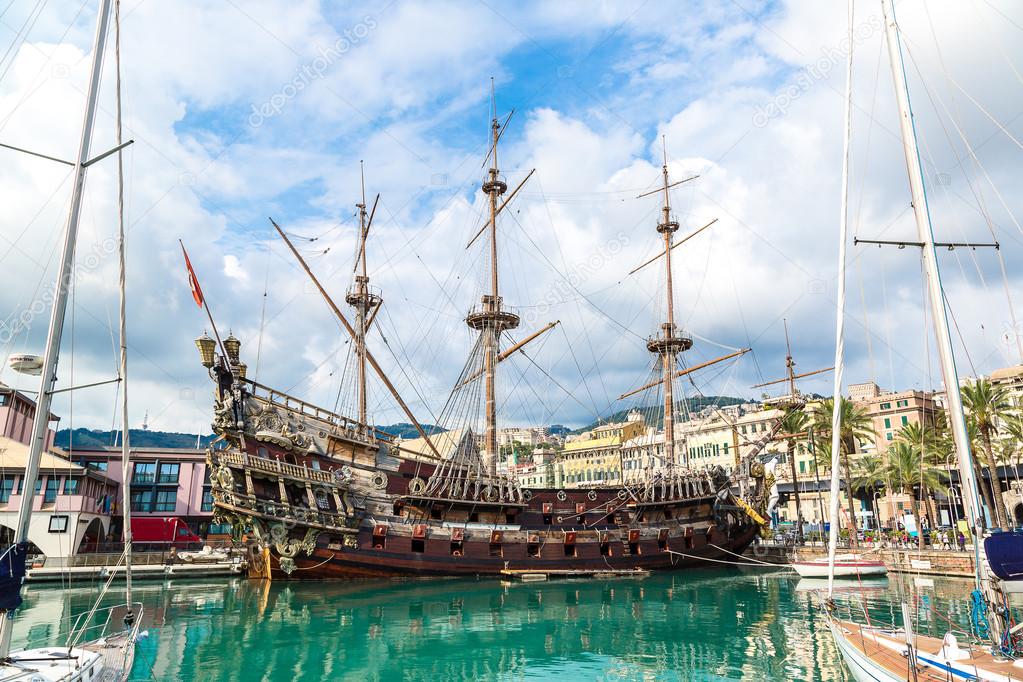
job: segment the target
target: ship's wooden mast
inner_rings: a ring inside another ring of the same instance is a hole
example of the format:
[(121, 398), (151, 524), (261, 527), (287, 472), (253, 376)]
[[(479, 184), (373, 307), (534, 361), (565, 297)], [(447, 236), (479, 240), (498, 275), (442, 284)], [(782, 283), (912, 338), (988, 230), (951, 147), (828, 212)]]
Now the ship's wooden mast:
[(692, 340), (688, 336), (676, 334), (673, 305), (673, 284), (671, 258), (673, 235), (679, 228), (679, 222), (672, 220), (669, 189), (673, 185), (669, 180), (665, 143), (662, 137), (663, 163), (662, 167), (663, 185), (663, 203), (661, 220), (657, 226), (657, 230), (663, 237), (666, 281), (665, 291), (667, 314), (659, 335), (648, 340), (647, 347), (650, 352), (659, 355), (662, 369), (662, 382), (664, 386), (664, 409), (663, 420), (665, 464), (669, 467), (675, 466), (674, 443), (674, 406), (673, 381), (678, 354), (692, 347)]
[(382, 303), (382, 299), (377, 295), (370, 292), (367, 267), (366, 242), (376, 205), (375, 201), (372, 214), (367, 212), (364, 172), (363, 165), (360, 161), (361, 193), (361, 202), (356, 205), (359, 211), (359, 245), (356, 257), (354, 285), (346, 295), (346, 300), (355, 310), (356, 349), (357, 365), (358, 419), (361, 424), (368, 424), (367, 405), (367, 378), (366, 343), (369, 326), (372, 320), (373, 313)]
[(482, 296), (482, 306), (478, 311), (474, 311), (465, 319), (468, 325), (482, 334), (485, 426), (483, 449), (484, 468), (489, 475), (496, 475), (498, 457), (496, 403), (496, 369), (498, 362), (500, 336), (503, 331), (516, 328), (519, 323), (519, 317), (510, 312), (502, 310), (499, 286), (496, 222), (497, 216), (506, 201), (499, 206), (498, 200), (507, 190), (507, 185), (499, 176), (497, 150), (502, 128), (497, 116), (492, 83), (491, 164), (481, 190), (488, 195), (489, 209), (489, 221), (488, 225), (490, 257), (490, 292)]

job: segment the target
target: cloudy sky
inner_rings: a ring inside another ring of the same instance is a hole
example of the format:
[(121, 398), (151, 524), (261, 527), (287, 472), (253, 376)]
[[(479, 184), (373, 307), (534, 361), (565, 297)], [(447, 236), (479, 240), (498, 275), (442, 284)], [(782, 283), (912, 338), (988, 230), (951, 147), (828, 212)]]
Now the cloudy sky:
[[(268, 223), (270, 215), (285, 228), (339, 302), (351, 281), (361, 159), (369, 196), (381, 195), (368, 247), (370, 275), (386, 301), (369, 345), (422, 421), (436, 421), (474, 340), (462, 320), (482, 292), (487, 257), (481, 243), (464, 248), (480, 224), (484, 197), (479, 191), (488, 132), (491, 76), (501, 117), (514, 109), (498, 159), (511, 186), (537, 169), (498, 224), (502, 296), (524, 318), (515, 340), (554, 319), (562, 324), (502, 367), (499, 395), (505, 424), (584, 423), (626, 405), (615, 397), (647, 381), (651, 361), (643, 343), (664, 317), (663, 273), (655, 266), (627, 275), (657, 250), (658, 197), (635, 198), (659, 182), (663, 136), (672, 177), (701, 176), (671, 192), (684, 234), (716, 218), (717, 223), (675, 251), (676, 317), (697, 339), (686, 365), (750, 345), (755, 353), (697, 374), (686, 392), (760, 397), (752, 385), (784, 374), (784, 319), (801, 372), (833, 364), (846, 21), (843, 3), (778, 2), (428, 3), (393, 1), (357, 3), (123, 0), (122, 15), (125, 136), (136, 140), (126, 155), (132, 426), (181, 431), (209, 431), (209, 384), (192, 342), (209, 324), (191, 301), (177, 241), (184, 240), (221, 331), (234, 330), (257, 380), (327, 407), (350, 407), (350, 343)], [(1019, 308), (1023, 240), (1014, 172), (1023, 158), (1023, 12), (1012, 0), (902, 1), (897, 3), (935, 230), (940, 241), (999, 241), (1003, 249), (942, 251), (940, 258), (961, 373), (985, 372), (1020, 361), (1006, 290)], [(0, 18), (0, 141), (60, 157), (73, 157), (81, 119), (97, 2), (10, 3)], [(70, 191), (67, 167), (4, 150), (0, 167), (0, 307), (3, 353), (41, 352)], [(896, 388), (939, 386), (941, 381), (925, 309), (918, 252), (850, 245), (846, 378)], [(915, 239), (879, 2), (860, 2), (856, 21), (850, 232), (867, 239)], [(89, 170), (74, 293), (59, 372), (62, 387), (116, 376), (116, 165), (111, 158)], [(62, 425), (111, 428), (116, 394), (107, 386), (60, 397)], [(113, 146), (113, 53), (106, 64), (94, 150)], [(404, 420), (376, 380), (369, 405), (377, 424)], [(803, 390), (831, 394), (829, 374), (803, 382)], [(29, 389), (35, 384), (4, 368), (0, 381)]]

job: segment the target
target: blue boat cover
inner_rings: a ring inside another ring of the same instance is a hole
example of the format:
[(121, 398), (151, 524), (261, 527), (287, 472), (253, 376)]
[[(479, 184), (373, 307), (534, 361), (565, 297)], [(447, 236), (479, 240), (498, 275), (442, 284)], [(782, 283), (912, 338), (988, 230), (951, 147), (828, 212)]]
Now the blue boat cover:
[(1000, 532), (985, 538), (984, 543), (985, 553), (992, 571), (999, 578), (1006, 581), (1023, 580), (1023, 533), (1013, 532)]
[(20, 590), (26, 571), (26, 563), (28, 543), (19, 543), (9, 547), (0, 558), (0, 611), (12, 611), (18, 608), (22, 602)]

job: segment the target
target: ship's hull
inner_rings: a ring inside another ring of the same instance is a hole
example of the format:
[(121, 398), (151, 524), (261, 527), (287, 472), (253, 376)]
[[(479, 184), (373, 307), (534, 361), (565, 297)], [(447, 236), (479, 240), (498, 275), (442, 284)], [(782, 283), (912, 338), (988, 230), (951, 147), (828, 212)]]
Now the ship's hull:
[[(217, 518), (243, 531), (253, 542), (249, 575), (275, 578), (308, 579), (395, 576), (506, 576), (518, 573), (581, 574), (671, 570), (735, 562), (757, 535), (763, 518), (732, 491), (733, 480), (721, 469), (677, 469), (670, 475), (611, 487), (522, 489), (511, 479), (482, 475), (472, 464), (472, 437), (467, 433), (452, 446), (458, 453), (469, 447), (469, 459), (418, 454), (406, 444), (393, 444), (370, 429), (250, 382), (248, 391), (235, 391), (220, 401), (215, 424), (229, 447), (208, 450), (211, 490)], [(764, 502), (763, 472), (753, 487), (754, 499)]]
[(598, 544), (578, 545), (575, 557), (565, 557), (563, 544), (549, 543), (549, 553), (563, 555), (547, 558), (529, 556), (529, 547), (524, 544), (504, 544), (500, 556), (490, 557), (490, 546), (473, 547), (470, 542), (461, 556), (453, 557), (439, 540), (433, 548), (427, 543), (426, 551), (418, 552), (397, 548), (373, 549), (343, 547), (339, 548), (320, 543), (310, 555), (302, 554), (294, 558), (295, 567), (289, 573), (281, 570), (278, 556), (273, 549), (269, 554), (272, 579), (309, 580), (412, 576), (462, 576), (507, 577), (525, 573), (559, 575), (626, 574), (631, 571), (669, 571), (730, 564), (742, 561), (739, 557), (758, 535), (755, 527), (749, 527), (730, 538), (692, 548), (668, 546), (662, 550), (655, 541), (640, 543), (638, 554), (621, 554), (612, 549), (610, 557), (602, 555)]

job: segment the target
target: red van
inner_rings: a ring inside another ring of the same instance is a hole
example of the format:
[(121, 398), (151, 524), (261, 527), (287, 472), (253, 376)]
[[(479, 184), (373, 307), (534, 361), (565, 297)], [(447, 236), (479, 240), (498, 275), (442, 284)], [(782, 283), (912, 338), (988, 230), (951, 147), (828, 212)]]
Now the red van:
[(201, 544), (202, 540), (189, 527), (184, 521), (177, 517), (132, 517), (131, 522), (133, 545), (151, 544), (163, 547), (175, 547), (181, 549)]

